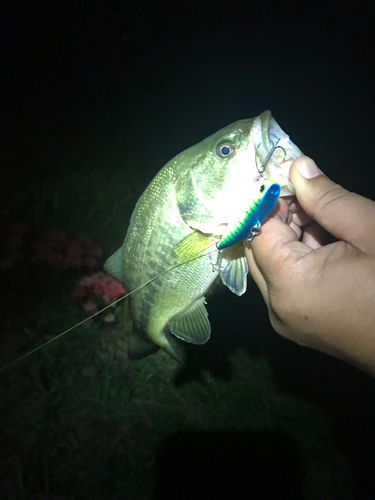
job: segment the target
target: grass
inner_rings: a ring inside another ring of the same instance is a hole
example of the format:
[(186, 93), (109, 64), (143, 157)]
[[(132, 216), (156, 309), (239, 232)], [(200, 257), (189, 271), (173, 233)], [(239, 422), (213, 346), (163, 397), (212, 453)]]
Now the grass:
[[(273, 373), (271, 360), (260, 346), (253, 354), (239, 345), (224, 354), (227, 370), (210, 369), (215, 363), (215, 349), (209, 350), (204, 363), (182, 368), (165, 353), (161, 351), (138, 362), (130, 362), (127, 357), (128, 329), (122, 324), (108, 325), (100, 321), (84, 325), (2, 372), (0, 397), (3, 448), (0, 469), (1, 499), (126, 499), (211, 498), (209, 494), (216, 491), (223, 498), (257, 498), (352, 499), (350, 471), (330, 435), (330, 420), (316, 405), (279, 387)], [(128, 179), (121, 171), (108, 176), (103, 168), (77, 171), (65, 168), (42, 180), (18, 185), (14, 199), (8, 199), (5, 208), (8, 221), (26, 221), (32, 228), (29, 238), (34, 239), (49, 227), (57, 227), (73, 234), (86, 233), (102, 246), (107, 256), (121, 244), (134, 203), (145, 186), (138, 179)], [(6, 271), (3, 282), (8, 299), (3, 306), (2, 331), (2, 364), (66, 329), (83, 318), (82, 306), (69, 295), (78, 276), (49, 269), (35, 273), (25, 257), (15, 268)], [(3, 219), (3, 232), (8, 229)]]

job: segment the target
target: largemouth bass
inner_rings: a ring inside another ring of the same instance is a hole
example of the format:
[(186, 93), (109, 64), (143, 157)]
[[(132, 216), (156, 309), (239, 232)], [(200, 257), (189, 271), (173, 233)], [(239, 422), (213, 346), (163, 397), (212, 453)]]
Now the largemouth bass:
[[(211, 329), (205, 305), (205, 295), (219, 275), (225, 285), (238, 295), (245, 293), (248, 269), (241, 241), (230, 245), (230, 240), (233, 236), (231, 229), (251, 200), (262, 199), (259, 186), (271, 180), (280, 185), (277, 194), (282, 196), (292, 194), (293, 190), (288, 180), (288, 173), (291, 162), (302, 153), (290, 140), (272, 117), (270, 111), (265, 111), (257, 118), (240, 120), (222, 129), (176, 156), (161, 169), (148, 186), (136, 204), (123, 245), (105, 263), (105, 270), (131, 291), (146, 283), (147, 285), (131, 296), (131, 304), (134, 336), (129, 344), (129, 358), (139, 359), (162, 347), (175, 358), (179, 359), (168, 338), (171, 333), (187, 342), (203, 344), (210, 338)], [(217, 244), (224, 235), (229, 242), (227, 248), (219, 249)], [(247, 236), (241, 233), (240, 238)]]

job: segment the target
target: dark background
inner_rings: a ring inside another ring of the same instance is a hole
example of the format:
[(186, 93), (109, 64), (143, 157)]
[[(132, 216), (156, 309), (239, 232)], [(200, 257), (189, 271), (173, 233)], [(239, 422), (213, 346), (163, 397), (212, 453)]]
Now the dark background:
[[(278, 122), (303, 152), (313, 157), (326, 174), (349, 189), (374, 199), (373, 125), (374, 121), (374, 2), (351, 2), (337, 1), (313, 2), (307, 8), (304, 2), (258, 2), (113, 2), (8, 2), (2, 16), (1, 93), (2, 187), (24, 178), (37, 179), (58, 166), (100, 164), (109, 174), (121, 169), (125, 181), (133, 176), (144, 179), (145, 186), (161, 167), (176, 154), (233, 121), (258, 115), (263, 110), (270, 109)], [(286, 342), (264, 327), (268, 320), (264, 306), (257, 298), (255, 311), (249, 315), (249, 302), (226, 296), (217, 300), (221, 317), (212, 325), (217, 335), (200, 353), (202, 359), (217, 348), (225, 333), (235, 326), (248, 336), (249, 321), (259, 333), (249, 342), (254, 350), (261, 344), (272, 361), (273, 371), (281, 387), (306, 398), (323, 409), (332, 421), (332, 433), (340, 450), (350, 464), (358, 498), (374, 499), (374, 384), (370, 378), (345, 364)], [(225, 309), (237, 311), (234, 326), (233, 315), (221, 315)]]
[(374, 111), (373, 88), (373, 2), (315, 2), (308, 6), (301, 2), (265, 2), (121, 2), (110, 4), (104, 2), (48, 2), (35, 5), (27, 2), (8, 2), (8, 10), (2, 20), (2, 84), (1, 133), (4, 144), (2, 155), (9, 171), (16, 167), (37, 172), (44, 165), (74, 159), (105, 161), (108, 168), (121, 166), (126, 176), (144, 169), (147, 180), (174, 155), (222, 127), (238, 119), (254, 116), (268, 108), (302, 151), (313, 157), (327, 173), (350, 189), (372, 196), (373, 190), (367, 179), (372, 174), (372, 134)]

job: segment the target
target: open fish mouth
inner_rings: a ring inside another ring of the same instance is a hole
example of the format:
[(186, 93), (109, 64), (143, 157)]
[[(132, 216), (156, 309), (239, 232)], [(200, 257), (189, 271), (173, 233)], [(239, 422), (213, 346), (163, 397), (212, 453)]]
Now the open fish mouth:
[(272, 116), (270, 111), (265, 111), (256, 119), (252, 129), (252, 136), (256, 153), (256, 164), (258, 171), (266, 178), (278, 182), (281, 187), (280, 197), (295, 194), (295, 190), (289, 179), (289, 170), (292, 162), (298, 157), (303, 155), (300, 149), (294, 144)]

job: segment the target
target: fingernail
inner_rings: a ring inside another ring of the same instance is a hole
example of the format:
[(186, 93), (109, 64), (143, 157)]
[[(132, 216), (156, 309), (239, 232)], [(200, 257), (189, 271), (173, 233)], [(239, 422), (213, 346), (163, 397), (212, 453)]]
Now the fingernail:
[(300, 174), (304, 177), (308, 179), (314, 178), (315, 177), (319, 175), (324, 175), (322, 171), (318, 168), (316, 164), (313, 160), (309, 158), (305, 158), (303, 161), (299, 162), (297, 168)]

